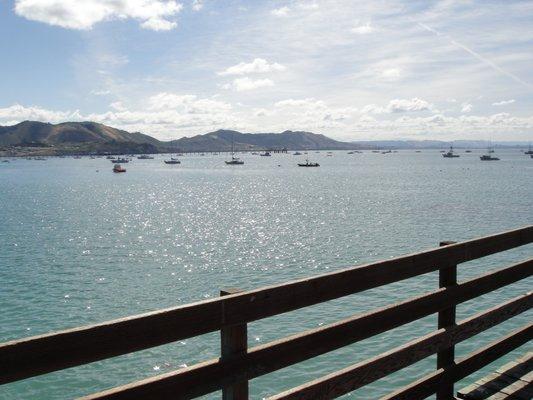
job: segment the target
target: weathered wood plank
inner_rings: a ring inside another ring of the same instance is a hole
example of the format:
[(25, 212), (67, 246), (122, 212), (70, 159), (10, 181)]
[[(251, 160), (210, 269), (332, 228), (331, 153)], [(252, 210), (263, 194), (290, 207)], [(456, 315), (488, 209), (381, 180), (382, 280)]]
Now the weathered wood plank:
[[(269, 400), (320, 399), (332, 399), (350, 392), (434, 354), (438, 351), (460, 342), (517, 314), (511, 310), (524, 300), (516, 299), (460, 322), (455, 326), (437, 331), (371, 359), (357, 364), (269, 398)], [(529, 324), (523, 329), (528, 329), (530, 333), (533, 332), (533, 324)], [(447, 374), (443, 372), (440, 379)]]
[(512, 378), (522, 380), (526, 382), (531, 383), (533, 379), (533, 352), (529, 352), (519, 359), (515, 361), (510, 362), (499, 368), (495, 371), (500, 374), (504, 374)]
[[(195, 366), (146, 380), (137, 382), (86, 397), (85, 400), (106, 399), (142, 399), (145, 394), (150, 393), (155, 398), (162, 399), (191, 398), (212, 392), (243, 379), (251, 379), (293, 363), (304, 358), (301, 354), (313, 350), (305, 347), (308, 343), (306, 333), (250, 349), (246, 356), (223, 363), (219, 360), (212, 360), (199, 367)], [(364, 363), (357, 367), (365, 370), (357, 377), (361, 380), (370, 379), (375, 380), (376, 376), (383, 376), (406, 365), (407, 359), (411, 363), (432, 354), (454, 342), (461, 341), (478, 333), (532, 307), (533, 303), (533, 294), (528, 294), (514, 299), (463, 321), (451, 330), (440, 330)], [(319, 342), (318, 346), (328, 346)], [(176, 393), (180, 393), (181, 397), (176, 397)]]
[[(441, 267), (439, 271), (439, 288), (448, 288), (457, 285), (457, 264), (449, 264)], [(444, 329), (455, 325), (456, 315), (456, 307), (454, 303), (452, 306), (442, 310), (438, 314), (438, 329)], [(454, 363), (455, 351), (454, 345), (437, 353), (437, 369), (442, 369), (447, 370), (452, 367)], [(448, 400), (454, 397), (454, 384), (453, 380), (444, 378), (437, 391), (436, 396), (437, 400)], [(446, 246), (454, 244), (456, 242), (447, 241), (440, 243), (440, 246)]]
[(218, 330), (225, 326), (244, 323), (290, 311), (395, 282), (439, 269), (443, 262), (460, 263), (527, 244), (533, 242), (533, 225), (523, 228), (384, 261), (347, 269), (320, 276), (262, 288), (256, 290), (131, 317), (0, 344), (0, 384), (100, 360), (156, 346)]
[(498, 369), (496, 373), (491, 373), (472, 384), (458, 391), (457, 395), (460, 399), (473, 400), (481, 400), (489, 398), (505, 398), (523, 400), (529, 400), (533, 398), (533, 385), (525, 379), (521, 379), (532, 371), (533, 366), (532, 353), (526, 355), (517, 361), (511, 362)]
[[(239, 324), (223, 327), (221, 330), (221, 360), (223, 361), (230, 360), (235, 357), (243, 356), (247, 353), (248, 341), (247, 328), (247, 324)], [(242, 382), (226, 387), (222, 388), (222, 400), (248, 400), (249, 392), (248, 380), (243, 380)], [(241, 292), (243, 291), (233, 288), (221, 291), (221, 296), (225, 296)]]
[[(479, 369), (495, 361), (502, 356), (519, 347), (531, 340), (533, 336), (533, 329), (532, 324), (528, 326), (514, 330), (502, 338), (492, 342), (476, 351), (471, 353), (457, 361), (454, 370), (454, 381), (458, 381), (468, 376)], [(380, 400), (422, 400), (435, 393), (444, 375), (444, 371), (440, 369), (420, 379), (381, 398)]]

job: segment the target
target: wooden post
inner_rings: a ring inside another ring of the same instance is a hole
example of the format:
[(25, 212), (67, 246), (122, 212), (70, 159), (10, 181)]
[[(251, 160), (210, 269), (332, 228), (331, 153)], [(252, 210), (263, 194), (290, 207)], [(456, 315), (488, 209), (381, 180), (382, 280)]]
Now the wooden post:
[[(247, 353), (247, 323), (224, 327), (221, 330), (221, 360), (225, 360)], [(222, 400), (248, 400), (249, 389), (248, 386), (248, 381), (243, 381), (232, 386), (224, 387), (222, 391)], [(220, 295), (223, 296), (242, 292), (242, 290), (234, 288), (223, 290), (221, 290)]]
[[(450, 400), (454, 399), (454, 382), (447, 372), (451, 371), (455, 364), (455, 348), (452, 346), (437, 353), (437, 369), (444, 369), (444, 379), (440, 384), (436, 394), (437, 400)], [(446, 264), (439, 269), (439, 288), (448, 287), (457, 285), (457, 265), (450, 265)], [(438, 312), (438, 329), (453, 327), (456, 323), (456, 307), (455, 305)], [(440, 242), (440, 246), (445, 246), (454, 244), (457, 242), (449, 241)]]

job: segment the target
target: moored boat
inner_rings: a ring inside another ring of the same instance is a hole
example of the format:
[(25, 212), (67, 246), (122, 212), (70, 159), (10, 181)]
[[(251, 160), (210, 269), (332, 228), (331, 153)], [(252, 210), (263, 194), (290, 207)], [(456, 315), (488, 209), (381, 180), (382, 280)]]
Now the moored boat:
[(305, 163), (298, 163), (298, 166), (301, 167), (318, 167), (320, 166), (319, 163), (315, 162), (309, 162), (309, 161), (307, 158)]
[(121, 173), (126, 172), (126, 169), (119, 164), (115, 164), (113, 168), (113, 172), (116, 173)]
[(454, 154), (453, 150), (453, 146), (450, 146), (450, 147), (449, 151), (441, 155), (445, 158), (456, 158), (461, 157), (457, 154)]
[(129, 160), (125, 158), (118, 158), (116, 159), (112, 159), (111, 162), (115, 164), (129, 163)]

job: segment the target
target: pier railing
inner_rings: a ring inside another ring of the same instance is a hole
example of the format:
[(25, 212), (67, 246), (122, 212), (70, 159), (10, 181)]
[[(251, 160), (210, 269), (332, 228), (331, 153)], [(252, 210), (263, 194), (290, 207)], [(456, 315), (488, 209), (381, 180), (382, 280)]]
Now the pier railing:
[[(0, 385), (165, 344), (215, 331), (221, 331), (221, 357), (168, 373), (131, 383), (88, 396), (83, 399), (189, 399), (221, 390), (224, 399), (239, 400), (248, 398), (248, 383), (252, 379), (368, 338), (432, 314), (438, 313), (438, 328), (433, 332), (374, 357), (274, 396), (269, 399), (329, 399), (338, 397), (402, 369), (437, 353), (437, 368), (425, 377), (388, 395), (385, 399), (422, 399), (435, 393), (440, 400), (453, 398), (454, 383), (525, 343), (533, 339), (533, 324), (529, 323), (494, 342), (461, 359), (455, 359), (454, 345), (530, 309), (533, 304), (533, 293), (522, 293), (504, 303), (457, 322), (454, 311), (457, 305), (531, 276), (533, 269), (533, 257), (458, 283), (457, 270), (459, 264), (531, 243), (533, 239), (533, 225), (519, 229), (459, 243), (446, 242), (434, 249), (331, 273), (249, 291), (227, 290), (218, 298), (93, 325), (22, 339), (0, 344)], [(247, 323), (407, 279), (438, 270), (440, 288), (423, 295), (252, 348), (247, 347)]]

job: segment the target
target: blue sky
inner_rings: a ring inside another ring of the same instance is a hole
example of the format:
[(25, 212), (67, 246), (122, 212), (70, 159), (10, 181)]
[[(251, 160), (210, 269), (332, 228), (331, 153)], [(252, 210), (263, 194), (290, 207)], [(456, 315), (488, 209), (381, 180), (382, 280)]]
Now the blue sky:
[(533, 140), (533, 1), (415, 1), (283, 0), (261, 1), (215, 0), (0, 0), (0, 125), (11, 125), (27, 119), (57, 123), (72, 120), (92, 120), (131, 131), (140, 131), (166, 140), (225, 128), (251, 132), (277, 132), (289, 129), (323, 133), (341, 140), (372, 139), (430, 139)]

